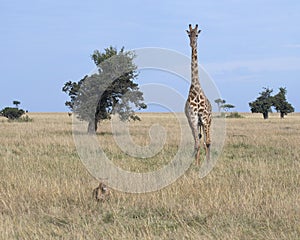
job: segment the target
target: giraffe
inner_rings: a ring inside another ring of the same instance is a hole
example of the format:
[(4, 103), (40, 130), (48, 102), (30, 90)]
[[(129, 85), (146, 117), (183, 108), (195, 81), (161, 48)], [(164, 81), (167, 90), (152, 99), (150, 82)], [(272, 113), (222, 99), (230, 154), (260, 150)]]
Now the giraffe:
[(192, 28), (191, 24), (189, 24), (189, 30), (186, 30), (190, 39), (190, 46), (192, 50), (191, 61), (191, 83), (188, 96), (185, 107), (185, 113), (189, 123), (194, 138), (195, 146), (194, 144), (196, 164), (199, 165), (200, 163), (200, 140), (202, 136), (201, 132), (203, 131), (204, 139), (204, 147), (206, 154), (206, 159), (209, 160), (210, 158), (210, 149), (211, 141), (210, 134), (212, 111), (211, 105), (202, 88), (199, 81), (198, 65), (197, 54), (197, 39), (199, 34), (202, 30), (198, 30), (198, 25), (196, 24), (195, 28)]

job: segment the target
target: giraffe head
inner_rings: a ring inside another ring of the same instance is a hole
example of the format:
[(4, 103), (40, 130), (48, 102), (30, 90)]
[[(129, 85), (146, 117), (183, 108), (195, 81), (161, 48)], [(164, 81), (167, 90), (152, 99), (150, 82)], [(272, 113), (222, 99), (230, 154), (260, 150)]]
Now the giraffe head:
[(201, 31), (202, 30), (198, 30), (198, 25), (197, 23), (194, 29), (193, 29), (191, 24), (189, 24), (189, 30), (186, 30), (186, 32), (187, 32), (190, 39), (190, 46), (195, 48), (196, 46), (197, 48), (197, 40), (198, 36)]

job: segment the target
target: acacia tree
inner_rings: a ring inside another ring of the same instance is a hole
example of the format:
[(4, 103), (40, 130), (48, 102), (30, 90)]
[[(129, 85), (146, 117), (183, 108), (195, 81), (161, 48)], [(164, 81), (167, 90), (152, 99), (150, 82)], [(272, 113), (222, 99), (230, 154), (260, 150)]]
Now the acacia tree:
[(286, 95), (287, 91), (286, 88), (281, 87), (280, 86), (279, 91), (273, 98), (273, 105), (278, 113), (279, 111), (280, 113), (280, 117), (283, 118), (284, 118), (284, 115), (286, 115), (289, 113), (294, 112), (294, 108), (291, 104), (287, 102)]
[(16, 107), (17, 109), (18, 107), (21, 103), (20, 101), (14, 100), (13, 103)]
[(268, 88), (264, 88), (264, 91), (261, 92), (259, 97), (254, 101), (249, 103), (250, 108), (252, 113), (262, 113), (264, 118), (264, 119), (268, 119), (268, 113), (271, 112), (271, 108), (273, 104), (273, 98), (270, 94), (274, 91), (273, 90)]
[(137, 76), (137, 68), (133, 62), (134, 56), (133, 52), (125, 51), (123, 47), (118, 53), (117, 48), (109, 47), (102, 53), (97, 50), (91, 56), (97, 68), (97, 72), (89, 76), (86, 76), (78, 82), (67, 81), (61, 90), (66, 92), (71, 99), (64, 104), (67, 106), (82, 120), (88, 121), (88, 132), (91, 133), (97, 131), (97, 124), (102, 120), (109, 119), (111, 114), (118, 113), (121, 120), (140, 120), (138, 116), (134, 113), (133, 107), (139, 109), (143, 109), (147, 107), (143, 100), (143, 93), (139, 89), (138, 84), (134, 82), (134, 81)]
[(226, 102), (225, 100), (219, 98), (215, 100), (215, 104), (216, 103), (218, 107), (218, 111), (220, 112), (223, 104), (227, 103)]
[(231, 104), (224, 104), (220, 107), (223, 108), (226, 112), (230, 110), (229, 109), (235, 108), (235, 106)]

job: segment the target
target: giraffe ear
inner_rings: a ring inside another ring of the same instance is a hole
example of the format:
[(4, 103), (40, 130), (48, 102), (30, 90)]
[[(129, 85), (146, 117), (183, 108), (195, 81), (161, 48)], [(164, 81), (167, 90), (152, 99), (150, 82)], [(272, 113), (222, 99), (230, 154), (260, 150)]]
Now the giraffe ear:
[(186, 30), (187, 34), (190, 34), (190, 31)]
[(198, 30), (198, 34), (200, 34), (201, 30)]

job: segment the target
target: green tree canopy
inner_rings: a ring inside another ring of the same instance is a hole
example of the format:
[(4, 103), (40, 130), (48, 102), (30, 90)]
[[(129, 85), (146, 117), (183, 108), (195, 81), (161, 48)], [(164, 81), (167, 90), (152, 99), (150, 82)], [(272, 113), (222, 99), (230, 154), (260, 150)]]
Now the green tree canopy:
[(294, 112), (294, 108), (291, 104), (287, 102), (286, 95), (287, 91), (286, 88), (281, 87), (280, 89), (279, 87), (279, 91), (273, 98), (273, 105), (278, 113), (279, 111), (280, 113), (280, 117), (283, 118), (284, 118), (284, 115), (286, 115), (289, 113)]
[(125, 51), (123, 47), (118, 53), (117, 48), (109, 47), (102, 53), (97, 50), (91, 56), (97, 68), (97, 72), (89, 76), (86, 76), (78, 82), (66, 82), (62, 89), (65, 92), (70, 96), (70, 100), (65, 103), (81, 120), (89, 121), (88, 132), (93, 132), (97, 131), (97, 123), (102, 120), (109, 119), (111, 114), (118, 113), (121, 120), (127, 120), (131, 119), (135, 120), (139, 120), (139, 118), (135, 113), (133, 108), (142, 109), (147, 107), (143, 100), (143, 93), (139, 89), (138, 84), (134, 82), (137, 76), (137, 68), (133, 62), (134, 56), (133, 52)]
[(252, 113), (262, 113), (264, 118), (264, 119), (268, 119), (268, 113), (271, 112), (271, 108), (273, 104), (273, 98), (270, 94), (274, 91), (273, 90), (268, 88), (264, 88), (264, 91), (261, 92), (259, 97), (254, 101), (249, 103), (250, 108)]
[(280, 87), (278, 93), (274, 96), (270, 96), (273, 91), (273, 90), (268, 88), (264, 88), (264, 91), (260, 93), (260, 96), (254, 101), (249, 103), (250, 108), (252, 113), (256, 112), (257, 113), (262, 113), (265, 120), (268, 118), (268, 113), (271, 112), (271, 107), (275, 107), (276, 111), (281, 113), (280, 114), (281, 119), (282, 118), (289, 113), (294, 112), (294, 108), (291, 104), (287, 102), (286, 98), (286, 94), (287, 92), (286, 88)]

